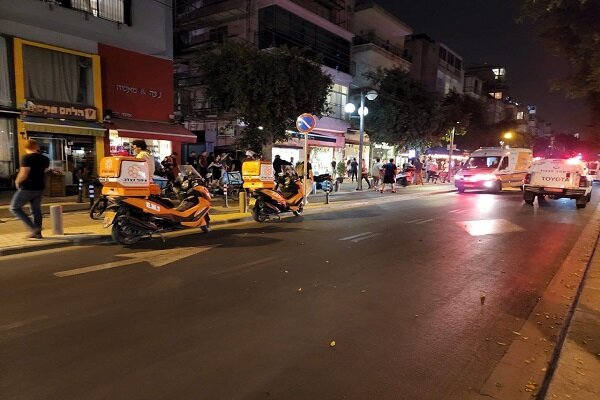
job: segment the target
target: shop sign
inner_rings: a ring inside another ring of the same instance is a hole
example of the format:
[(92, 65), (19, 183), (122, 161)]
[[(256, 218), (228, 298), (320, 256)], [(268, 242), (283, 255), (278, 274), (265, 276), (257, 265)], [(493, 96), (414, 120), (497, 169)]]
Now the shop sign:
[(42, 116), (50, 118), (57, 118), (77, 120), (96, 121), (97, 119), (97, 110), (95, 107), (49, 102), (35, 102), (28, 100), (24, 108), (28, 115), (33, 115)]
[(159, 99), (163, 97), (163, 92), (159, 90), (140, 87), (131, 86), (126, 84), (116, 84), (114, 89), (118, 92), (135, 95), (143, 96), (147, 96), (150, 98)]

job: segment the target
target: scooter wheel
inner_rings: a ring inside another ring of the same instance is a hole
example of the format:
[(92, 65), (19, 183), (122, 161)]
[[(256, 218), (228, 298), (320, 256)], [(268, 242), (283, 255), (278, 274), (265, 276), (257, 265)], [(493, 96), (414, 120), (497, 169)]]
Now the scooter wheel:
[(298, 216), (300, 216), (302, 214), (303, 210), (303, 205), (301, 204), (298, 208), (298, 210), (297, 211), (293, 211), (293, 215)]
[(262, 213), (261, 214), (260, 207), (256, 206), (252, 209), (252, 215), (255, 221), (262, 223), (266, 221), (267, 219), (267, 215), (266, 215)]
[(121, 244), (126, 245), (131, 245), (137, 243), (141, 239), (141, 235), (133, 235), (125, 233), (123, 229), (122, 225), (117, 222), (113, 225), (111, 232), (111, 236), (114, 241)]

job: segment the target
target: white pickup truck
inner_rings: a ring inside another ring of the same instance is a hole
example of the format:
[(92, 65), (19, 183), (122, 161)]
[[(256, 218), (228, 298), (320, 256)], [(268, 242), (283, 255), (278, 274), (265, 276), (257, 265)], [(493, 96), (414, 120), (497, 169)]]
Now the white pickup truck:
[(553, 199), (566, 198), (575, 199), (577, 208), (584, 208), (591, 198), (593, 179), (589, 174), (585, 163), (576, 157), (569, 159), (545, 159), (534, 161), (524, 179), (523, 192), (524, 201), (528, 204), (533, 204), (536, 196), (538, 197), (538, 201), (546, 196)]

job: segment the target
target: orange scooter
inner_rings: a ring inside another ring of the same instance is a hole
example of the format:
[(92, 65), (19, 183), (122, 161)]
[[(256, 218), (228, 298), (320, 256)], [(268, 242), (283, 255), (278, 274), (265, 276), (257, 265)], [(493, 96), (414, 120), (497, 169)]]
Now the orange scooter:
[(176, 230), (190, 228), (199, 228), (205, 232), (209, 231), (210, 221), (209, 212), (211, 205), (211, 196), (207, 189), (196, 180), (192, 181), (191, 186), (185, 188), (186, 192), (184, 199), (176, 208), (169, 199), (162, 198), (157, 194), (161, 192), (156, 185), (150, 184), (143, 172), (146, 168), (144, 161), (128, 157), (105, 157), (101, 163), (101, 181), (104, 186), (102, 193), (111, 197), (111, 203), (105, 212), (104, 224), (106, 228), (112, 226), (111, 234), (114, 241), (122, 244), (129, 245), (135, 243), (144, 237)]
[(287, 174), (278, 177), (278, 190), (263, 188), (255, 189), (252, 196), (256, 198), (255, 204), (252, 210), (252, 214), (255, 221), (262, 223), (273, 217), (279, 218), (282, 213), (290, 212), (297, 216), (302, 213), (304, 204), (304, 188), (300, 178), (295, 174)]

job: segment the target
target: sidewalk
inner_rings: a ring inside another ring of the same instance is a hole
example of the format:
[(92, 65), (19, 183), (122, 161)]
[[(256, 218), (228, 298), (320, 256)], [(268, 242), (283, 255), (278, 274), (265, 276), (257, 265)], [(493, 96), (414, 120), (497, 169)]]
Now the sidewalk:
[(559, 400), (563, 399), (584, 400), (595, 400), (600, 399), (600, 264), (600, 241), (597, 240), (594, 252), (589, 265), (587, 273), (583, 278), (582, 288), (574, 306), (574, 312), (568, 326), (566, 336), (559, 355), (557, 364), (550, 381), (544, 400)]

